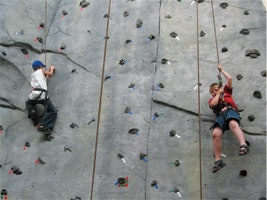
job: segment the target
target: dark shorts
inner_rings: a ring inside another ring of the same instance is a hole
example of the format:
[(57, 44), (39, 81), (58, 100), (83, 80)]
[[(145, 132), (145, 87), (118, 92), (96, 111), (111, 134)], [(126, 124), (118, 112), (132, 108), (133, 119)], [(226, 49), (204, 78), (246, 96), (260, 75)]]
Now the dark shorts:
[(210, 129), (213, 129), (219, 126), (222, 130), (223, 132), (227, 130), (229, 130), (229, 124), (230, 120), (234, 120), (238, 122), (239, 123), (241, 118), (240, 117), (239, 113), (233, 109), (231, 108), (227, 110), (222, 113), (222, 115), (217, 116), (217, 117), (214, 124), (212, 125)]

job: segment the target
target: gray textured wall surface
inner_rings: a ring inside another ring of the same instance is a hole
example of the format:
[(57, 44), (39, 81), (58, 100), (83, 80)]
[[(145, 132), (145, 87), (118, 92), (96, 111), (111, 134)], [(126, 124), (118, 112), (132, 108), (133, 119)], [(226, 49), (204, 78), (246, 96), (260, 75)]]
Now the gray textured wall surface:
[[(150, 200), (173, 199), (251, 199), (266, 198), (266, 10), (261, 0), (221, 0), (213, 2), (213, 9), (210, 1), (174, 0), (95, 0), (85, 1), (63, 0), (0, 0), (0, 98), (0, 132), (0, 191), (6, 190), (8, 195), (1, 194), (1, 198), (30, 200), (91, 199), (146, 199)], [(241, 111), (241, 127), (245, 133), (246, 140), (250, 142), (251, 153), (243, 157), (238, 156), (239, 144), (231, 132), (227, 131), (223, 138), (223, 153), (226, 166), (217, 173), (212, 173), (213, 161), (212, 140), (210, 127), (215, 118), (208, 106), (210, 84), (217, 81), (217, 48), (220, 62), (234, 78), (234, 97)], [(39, 60), (56, 67), (56, 73), (48, 81), (48, 88), (51, 100), (58, 110), (58, 117), (51, 141), (45, 141), (43, 135), (37, 131), (28, 118), (25, 109), (25, 103), (31, 90), (30, 81), (32, 70), (31, 65), (34, 60)], [(248, 51), (255, 49), (261, 54), (254, 58), (246, 55)], [(128, 178), (128, 185), (118, 185), (118, 177)], [(23, 174), (17, 175), (11, 170), (15, 165)], [(240, 170), (247, 170), (247, 177), (240, 176)], [(255, 98), (255, 91), (261, 92), (261, 98)], [(138, 129), (138, 133), (130, 134), (130, 129)], [(176, 136), (170, 137), (171, 130), (176, 130)], [(173, 192), (174, 188), (180, 189), (179, 194)], [(239, 33), (245, 28), (249, 34)], [(146, 154), (145, 159), (140, 159), (140, 154)], [(179, 160), (180, 166), (175, 166), (175, 160)], [(172, 32), (177, 33), (176, 37), (169, 36)], [(80, 4), (87, 2), (87, 6), (83, 8)], [(125, 159), (119, 159), (118, 154), (122, 154)], [(132, 112), (125, 113), (127, 106)], [(156, 180), (157, 184), (152, 187), (151, 183)], [(162, 59), (167, 59), (168, 63), (162, 63)], [(223, 8), (221, 3), (226, 3), (227, 7)], [(217, 39), (215, 41), (214, 21)], [(227, 48), (227, 52), (222, 52), (222, 48)], [(142, 26), (136, 27), (141, 20)], [(250, 116), (255, 118), (252, 122)]]

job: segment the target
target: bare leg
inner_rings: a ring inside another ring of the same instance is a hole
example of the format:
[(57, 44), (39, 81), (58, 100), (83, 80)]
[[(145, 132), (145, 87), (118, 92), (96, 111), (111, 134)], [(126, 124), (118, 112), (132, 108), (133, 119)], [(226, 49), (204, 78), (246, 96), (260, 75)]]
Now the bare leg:
[(222, 144), (222, 137), (223, 133), (221, 129), (219, 127), (215, 127), (217, 128), (214, 128), (212, 135), (213, 143), (213, 148), (215, 157), (215, 161), (220, 160), (221, 160)]
[(244, 134), (237, 121), (233, 120), (232, 119), (229, 123), (229, 127), (230, 129), (233, 133), (237, 139), (240, 145), (246, 145), (245, 137)]

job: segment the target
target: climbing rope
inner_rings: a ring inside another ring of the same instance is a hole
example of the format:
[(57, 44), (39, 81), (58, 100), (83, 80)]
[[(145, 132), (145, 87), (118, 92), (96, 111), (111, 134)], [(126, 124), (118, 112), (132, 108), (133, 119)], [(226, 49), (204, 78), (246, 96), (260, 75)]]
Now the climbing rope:
[(198, 14), (199, 16), (198, 9), (198, 1), (196, 1), (196, 9), (197, 27), (197, 47), (197, 67), (198, 85), (198, 127), (199, 145), (199, 167), (200, 171), (199, 175), (200, 183), (199, 188), (200, 186), (200, 199), (202, 200), (202, 152), (201, 145), (202, 147), (201, 132), (201, 119), (200, 102), (200, 73), (199, 56), (199, 34), (198, 36), (199, 30), (199, 19)]
[(95, 171), (96, 167), (96, 163), (98, 144), (99, 131), (100, 123), (100, 118), (102, 103), (102, 98), (104, 81), (105, 69), (106, 57), (108, 38), (108, 34), (109, 26), (110, 14), (111, 0), (109, 0), (108, 15), (106, 30), (105, 42), (104, 53), (102, 69), (102, 73), (100, 90), (99, 101), (98, 113), (97, 126), (96, 133), (95, 148), (93, 166), (92, 178), (91, 187), (91, 194), (90, 199), (93, 200), (94, 183)]
[(45, 14), (44, 29), (45, 34), (44, 37), (44, 42), (45, 56), (45, 66), (47, 62), (46, 47), (46, 42), (47, 36), (46, 38), (47, 32), (47, 6), (48, 8), (47, 4), (48, 6), (47, 0), (45, 2)]
[[(216, 28), (215, 18), (214, 11), (213, 0), (211, 0), (211, 7), (212, 11), (213, 25), (214, 32), (215, 42), (216, 47), (217, 59), (217, 64), (221, 63), (220, 62), (218, 47), (218, 42)], [(222, 82), (221, 73), (220, 70), (218, 76), (219, 81), (219, 85), (222, 86)]]

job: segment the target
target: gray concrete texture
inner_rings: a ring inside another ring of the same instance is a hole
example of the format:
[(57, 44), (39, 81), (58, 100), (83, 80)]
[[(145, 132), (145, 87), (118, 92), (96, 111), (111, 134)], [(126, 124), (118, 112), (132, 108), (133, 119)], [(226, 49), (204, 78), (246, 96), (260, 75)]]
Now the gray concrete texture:
[[(194, 200), (199, 199), (258, 199), (266, 197), (266, 10), (261, 0), (219, 0), (213, 2), (218, 49), (220, 62), (234, 78), (234, 97), (240, 109), (243, 109), (241, 125), (251, 149), (250, 154), (244, 157), (238, 157), (239, 146), (237, 141), (230, 131), (225, 132), (223, 139), (223, 150), (225, 167), (217, 173), (212, 174), (213, 159), (211, 130), (209, 130), (215, 117), (207, 104), (210, 95), (208, 91), (210, 83), (217, 82), (217, 57), (211, 1), (199, 1), (198, 5), (191, 0), (90, 0), (88, 7), (82, 8), (79, 1), (67, 0), (0, 0), (0, 23), (1, 105), (0, 110), (1, 122), (0, 185), (1, 192), (6, 188), (7, 196), (2, 193), (1, 198), (30, 200), (57, 199), (180, 199)], [(49, 93), (52, 101), (59, 111), (52, 141), (44, 141), (43, 135), (38, 132), (27, 117), (25, 110), (25, 102), (30, 92), (30, 76), (32, 72), (31, 63), (37, 59), (56, 67), (56, 73), (48, 82)], [(257, 49), (260, 55), (255, 58), (246, 55), (247, 50)], [(11, 169), (16, 166), (23, 174), (17, 175)], [(247, 176), (240, 176), (240, 170), (247, 170)], [(129, 184), (118, 182), (118, 178), (124, 178)], [(255, 98), (254, 91), (261, 93), (261, 98)], [(249, 34), (240, 34), (241, 29), (247, 29)], [(176, 130), (176, 136), (170, 137), (171, 130)], [(142, 26), (137, 29), (136, 24), (142, 20)], [(222, 3), (227, 3), (228, 7), (222, 9)], [(177, 38), (169, 36), (173, 32), (177, 34)], [(139, 158), (142, 153), (146, 155), (144, 160)], [(161, 59), (168, 59), (167, 63), (163, 64)], [(127, 106), (132, 112), (125, 113)], [(134, 135), (128, 132), (135, 128)], [(29, 52), (24, 54), (21, 49), (25, 49)], [(224, 46), (228, 51), (222, 53)], [(175, 188), (179, 189), (179, 193), (174, 192)], [(201, 38), (200, 31), (205, 34)], [(124, 155), (122, 160), (118, 154)], [(158, 182), (151, 186), (152, 181)], [(176, 159), (180, 164), (176, 166)]]

